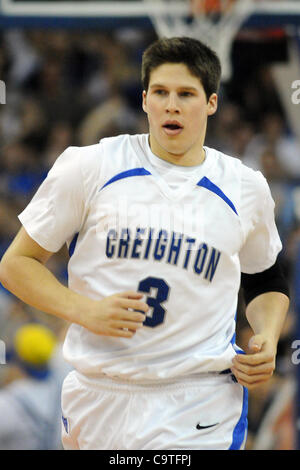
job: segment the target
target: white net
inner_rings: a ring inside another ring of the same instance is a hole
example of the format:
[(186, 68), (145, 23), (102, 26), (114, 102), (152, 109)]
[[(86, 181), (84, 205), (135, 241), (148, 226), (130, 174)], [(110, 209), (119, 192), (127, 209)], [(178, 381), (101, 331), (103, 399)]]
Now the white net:
[(231, 61), (230, 56), (232, 43), (241, 26), (253, 11), (254, 7), (254, 0), (199, 0), (190, 2), (189, 0), (143, 0), (148, 6), (149, 15), (159, 37), (186, 36), (195, 38), (202, 41), (216, 51), (222, 63), (222, 80), (227, 81), (231, 76)]

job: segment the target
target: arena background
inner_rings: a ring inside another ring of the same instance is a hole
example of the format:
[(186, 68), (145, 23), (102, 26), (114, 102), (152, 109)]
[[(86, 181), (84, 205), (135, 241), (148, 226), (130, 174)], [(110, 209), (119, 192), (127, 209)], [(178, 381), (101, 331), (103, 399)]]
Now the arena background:
[[(165, 29), (171, 36), (189, 32), (201, 39), (199, 24), (194, 23), (193, 12), (211, 19), (214, 29), (223, 16), (218, 0), (195, 0), (192, 7), (188, 0), (118, 1), (42, 1), (2, 0), (0, 6), (0, 258), (19, 228), (17, 215), (26, 205), (58, 155), (69, 145), (87, 145), (95, 143), (103, 136), (147, 131), (147, 123), (141, 108), (140, 64), (143, 49)], [(300, 1), (257, 1), (234, 33), (226, 64), (230, 70), (222, 83), (219, 112), (209, 122), (206, 144), (233, 155), (255, 169), (260, 169), (268, 180), (276, 205), (276, 219), (284, 247), (281, 256), (291, 289), (291, 306), (279, 346), (276, 372), (270, 382), (249, 394), (249, 429), (247, 450), (294, 450), (300, 448), (300, 236)], [(53, 427), (60, 426), (58, 409), (54, 410), (61, 381), (66, 370), (62, 360), (60, 347), (68, 325), (27, 306), (12, 296), (0, 285), (0, 449), (23, 449), (27, 444), (16, 439), (21, 421), (28, 421), (27, 428), (33, 437), (29, 448), (56, 449), (61, 447), (54, 438)], [(56, 335), (58, 347), (45, 356), (45, 370), (50, 369), (58, 387), (49, 387), (47, 404), (39, 387), (46, 388), (49, 375), (37, 376), (32, 350), (40, 346), (40, 336), (25, 337), (24, 349), (19, 353), (14, 342), (15, 336), (21, 327), (30, 323), (44, 325)], [(63, 282), (67, 283), (66, 264), (68, 253), (63, 249), (51, 261), (49, 267)], [(245, 347), (249, 335), (241, 294), (237, 336), (239, 346)], [(12, 404), (11, 398), (21, 383), (32, 391), (27, 403)], [(30, 352), (31, 369), (23, 365), (26, 346)], [(9, 413), (11, 406), (18, 413), (19, 426)], [(45, 410), (53, 400), (53, 413), (49, 417)]]

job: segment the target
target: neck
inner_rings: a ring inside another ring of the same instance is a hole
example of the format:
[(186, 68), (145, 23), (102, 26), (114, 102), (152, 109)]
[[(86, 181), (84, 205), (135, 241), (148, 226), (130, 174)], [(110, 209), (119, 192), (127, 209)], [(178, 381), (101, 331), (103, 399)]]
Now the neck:
[(149, 143), (151, 150), (155, 156), (163, 160), (178, 166), (187, 166), (187, 167), (200, 165), (204, 162), (206, 154), (202, 144), (196, 147), (186, 152), (181, 154), (168, 151), (159, 145), (155, 139), (150, 134), (149, 139)]

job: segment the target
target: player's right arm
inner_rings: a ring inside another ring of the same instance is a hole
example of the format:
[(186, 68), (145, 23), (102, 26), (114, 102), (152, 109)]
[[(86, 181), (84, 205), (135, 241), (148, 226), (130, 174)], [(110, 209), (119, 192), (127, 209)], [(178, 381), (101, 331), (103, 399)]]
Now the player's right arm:
[(136, 330), (140, 328), (145, 318), (144, 314), (131, 310), (139, 310), (144, 312), (148, 311), (148, 305), (141, 301), (142, 294), (132, 291), (115, 294), (98, 301), (88, 298), (73, 291), (58, 281), (51, 271), (47, 268), (46, 264), (53, 254), (43, 248), (32, 239), (22, 227), (3, 257), (0, 264), (0, 281), (4, 287), (24, 302), (40, 310), (63, 319), (71, 323), (76, 323), (99, 335), (122, 337), (132, 337)]

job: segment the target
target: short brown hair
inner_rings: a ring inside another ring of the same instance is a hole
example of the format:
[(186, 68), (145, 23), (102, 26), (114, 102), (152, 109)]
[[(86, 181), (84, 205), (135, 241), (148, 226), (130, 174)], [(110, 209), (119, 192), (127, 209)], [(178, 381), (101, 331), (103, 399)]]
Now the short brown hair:
[(144, 52), (142, 60), (142, 68), (141, 72), (143, 89), (146, 91), (148, 90), (151, 72), (159, 66), (165, 63), (180, 63), (185, 64), (193, 75), (200, 79), (208, 100), (212, 93), (217, 93), (220, 85), (221, 73), (221, 66), (220, 61), (216, 53), (206, 45), (198, 40), (186, 37), (174, 37), (172, 38), (161, 38), (152, 43)]

